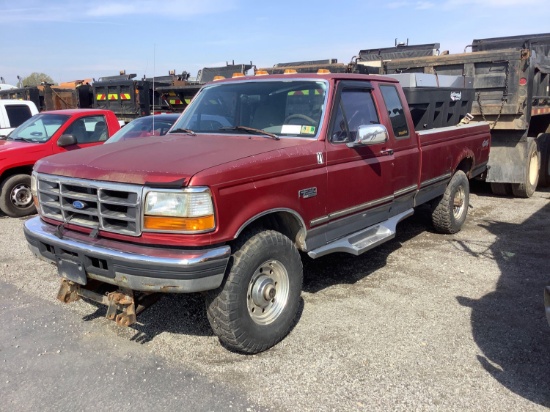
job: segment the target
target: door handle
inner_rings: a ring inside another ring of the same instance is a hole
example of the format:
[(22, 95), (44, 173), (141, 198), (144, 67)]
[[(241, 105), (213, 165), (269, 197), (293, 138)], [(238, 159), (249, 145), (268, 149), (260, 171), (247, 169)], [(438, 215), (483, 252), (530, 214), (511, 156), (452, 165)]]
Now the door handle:
[(382, 150), (381, 149), (380, 154), (385, 155), (390, 155), (390, 156), (394, 154), (394, 150), (392, 149), (385, 149), (387, 150)]

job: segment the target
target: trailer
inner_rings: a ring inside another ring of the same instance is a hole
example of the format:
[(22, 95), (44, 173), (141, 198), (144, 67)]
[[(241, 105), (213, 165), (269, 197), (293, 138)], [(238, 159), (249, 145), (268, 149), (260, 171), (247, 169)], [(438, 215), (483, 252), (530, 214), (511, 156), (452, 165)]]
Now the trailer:
[(472, 78), (475, 96), (471, 110), (474, 120), (487, 121), (491, 124), (492, 134), (491, 152), (485, 180), (490, 183), (493, 193), (501, 195), (513, 195), (519, 197), (530, 197), (538, 185), (550, 186), (550, 164), (549, 160), (550, 144), (550, 33), (473, 40), (471, 45), (467, 46), (464, 53), (452, 54), (439, 51), (439, 44), (417, 46), (399, 45), (393, 48), (362, 50), (354, 60), (353, 67), (364, 66), (381, 74), (426, 73), (438, 76), (448, 75)]
[(0, 99), (21, 100), (26, 100), (31, 101), (35, 104), (39, 111), (45, 111), (80, 108), (91, 108), (93, 104), (93, 99), (92, 86), (90, 85), (91, 79), (84, 80), (76, 80), (55, 85), (44, 83), (38, 86), (29, 86), (21, 88), (16, 88), (4, 90), (0, 90)]
[(158, 86), (168, 86), (184, 82), (188, 76), (186, 72), (176, 76), (175, 71), (170, 71), (168, 76), (154, 77), (148, 78), (144, 76), (142, 79), (136, 79), (136, 74), (127, 74), (123, 69), (118, 75), (102, 77), (93, 83), (93, 95), (94, 107), (100, 109), (110, 110), (114, 112), (120, 120), (126, 123), (138, 117), (151, 115), (158, 111), (162, 111), (169, 108), (165, 105), (159, 93), (154, 90)]
[(190, 80), (188, 76), (180, 82), (173, 83), (169, 85), (164, 85), (160, 84), (155, 87), (155, 91), (158, 95), (164, 106), (163, 107), (173, 112), (183, 112), (192, 99), (204, 84), (220, 78), (229, 78), (235, 76), (246, 75), (249, 70), (255, 67), (252, 63), (248, 64), (235, 64), (234, 61), (231, 65), (227, 62), (225, 66), (213, 67), (205, 67), (199, 70), (195, 80)]

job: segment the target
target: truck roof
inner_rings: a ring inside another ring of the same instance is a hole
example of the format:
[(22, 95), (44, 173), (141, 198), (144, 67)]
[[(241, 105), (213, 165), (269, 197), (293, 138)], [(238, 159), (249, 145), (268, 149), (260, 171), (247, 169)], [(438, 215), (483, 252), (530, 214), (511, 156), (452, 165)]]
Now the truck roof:
[(320, 79), (331, 80), (335, 79), (344, 80), (351, 80), (376, 81), (395, 83), (399, 81), (388, 76), (378, 75), (356, 74), (348, 73), (328, 73), (324, 74), (308, 73), (296, 73), (294, 74), (284, 74), (264, 75), (242, 76), (234, 78), (215, 80), (216, 83), (221, 82), (234, 81), (251, 80), (286, 79), (284, 80), (293, 79)]
[(89, 108), (87, 109), (64, 109), (47, 111), (41, 112), (44, 113), (65, 114), (65, 115), (86, 114), (94, 114), (94, 113), (98, 114), (113, 113), (112, 111), (103, 109), (95, 109)]

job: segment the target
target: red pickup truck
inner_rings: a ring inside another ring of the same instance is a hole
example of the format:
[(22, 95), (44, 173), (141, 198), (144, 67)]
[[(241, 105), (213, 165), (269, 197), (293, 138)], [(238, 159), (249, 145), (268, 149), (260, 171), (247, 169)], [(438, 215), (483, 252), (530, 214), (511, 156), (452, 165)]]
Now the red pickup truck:
[(37, 160), (50, 155), (101, 144), (109, 137), (120, 129), (119, 121), (113, 112), (107, 110), (85, 109), (72, 109), (43, 112), (32, 117), (13, 130), (5, 140), (0, 140), (0, 210), (9, 216), (14, 217), (26, 216), (35, 212), (35, 205), (33, 204), (30, 186), (32, 168)]
[[(347, 252), (356, 256), (394, 237), (398, 222), (414, 213), (415, 206), (428, 202), (433, 205), (433, 223), (438, 232), (457, 233), (466, 219), (469, 201), (469, 178), (484, 172), (489, 153), (490, 132), (488, 123), (464, 124), (416, 132), (400, 83), (388, 77), (351, 74), (290, 74), (221, 80), (205, 85), (166, 136), (140, 139), (46, 158), (35, 165), (32, 184), (40, 215), (26, 222), (24, 229), (30, 248), (37, 256), (56, 263), (62, 280), (58, 298), (67, 303), (84, 296), (107, 305), (107, 317), (129, 326), (154, 292), (171, 293), (206, 292), (207, 315), (214, 331), (227, 347), (239, 352), (256, 353), (271, 347), (288, 335), (298, 311), (302, 284), (301, 251), (314, 259), (333, 252)], [(113, 287), (107, 295), (94, 291), (96, 285)]]

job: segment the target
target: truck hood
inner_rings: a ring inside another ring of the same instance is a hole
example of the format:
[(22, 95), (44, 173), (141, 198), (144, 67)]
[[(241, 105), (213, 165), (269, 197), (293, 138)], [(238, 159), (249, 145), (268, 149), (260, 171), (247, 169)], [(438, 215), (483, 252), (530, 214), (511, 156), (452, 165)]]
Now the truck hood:
[(269, 138), (254, 136), (226, 135), (175, 135), (161, 137), (141, 138), (131, 141), (113, 143), (51, 156), (37, 162), (34, 169), (40, 173), (113, 182), (154, 185), (185, 186), (193, 175), (203, 170), (248, 157), (275, 150), (307, 143), (302, 139), (282, 139), (277, 141)]
[(9, 140), (0, 140), (0, 159), (6, 158), (14, 152), (25, 153), (44, 152), (44, 144), (31, 143)]

